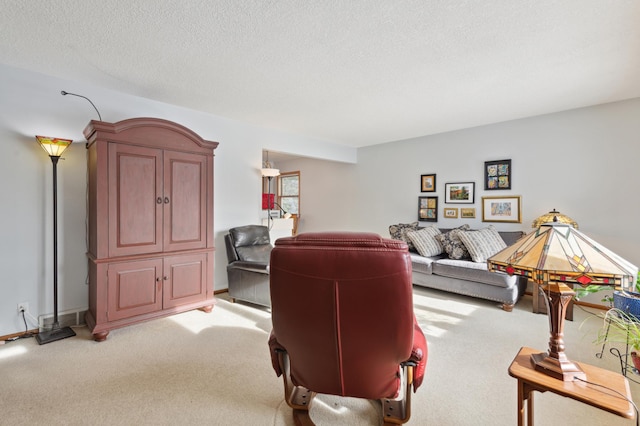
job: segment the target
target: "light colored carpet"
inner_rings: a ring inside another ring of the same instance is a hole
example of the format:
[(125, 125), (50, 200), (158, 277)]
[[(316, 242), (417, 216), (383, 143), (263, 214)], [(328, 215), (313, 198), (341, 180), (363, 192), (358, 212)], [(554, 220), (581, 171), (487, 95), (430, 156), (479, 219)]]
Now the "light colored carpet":
[[(43, 424), (58, 425), (192, 425), (293, 425), (290, 409), (283, 400), (282, 382), (272, 370), (266, 341), (271, 327), (269, 311), (240, 303), (233, 304), (221, 297), (211, 314), (194, 311), (113, 331), (104, 343), (93, 342), (87, 328), (77, 327), (78, 336), (41, 346), (32, 339), (24, 339), (0, 346), (0, 424), (23, 425)], [(414, 293), (415, 313), (429, 341), (429, 359), (424, 384), (413, 396), (411, 424), (441, 426), (456, 425), (516, 425), (516, 380), (508, 375), (507, 369), (519, 349), (525, 345), (545, 351), (548, 341), (548, 321), (546, 316), (531, 313), (531, 297), (525, 296), (511, 313), (504, 312), (493, 303), (416, 287)], [(631, 425), (635, 423), (557, 395), (536, 393), (535, 419), (539, 425)], [(315, 400), (311, 415), (318, 425), (379, 425), (379, 406), (377, 402), (321, 395)], [(601, 349), (591, 343), (602, 322), (588, 312), (576, 307), (575, 321), (566, 323), (565, 334), (568, 355), (571, 359), (619, 371), (619, 361), (607, 351), (601, 360), (594, 356)], [(631, 382), (634, 399), (640, 401), (640, 385)]]

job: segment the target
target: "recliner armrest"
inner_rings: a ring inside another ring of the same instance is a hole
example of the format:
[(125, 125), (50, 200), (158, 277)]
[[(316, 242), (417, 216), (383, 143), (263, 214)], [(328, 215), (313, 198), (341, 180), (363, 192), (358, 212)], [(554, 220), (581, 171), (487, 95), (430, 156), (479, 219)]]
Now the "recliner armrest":
[(244, 270), (257, 273), (269, 274), (269, 265), (265, 263), (244, 261), (236, 261), (227, 265), (227, 269), (235, 269)]

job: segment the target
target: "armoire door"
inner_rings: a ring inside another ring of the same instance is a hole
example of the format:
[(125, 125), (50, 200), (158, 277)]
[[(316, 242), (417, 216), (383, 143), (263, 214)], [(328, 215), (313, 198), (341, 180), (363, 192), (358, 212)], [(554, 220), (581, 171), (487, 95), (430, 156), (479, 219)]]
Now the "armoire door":
[(162, 310), (162, 284), (163, 262), (160, 258), (139, 261), (112, 263), (108, 268), (108, 294), (107, 315), (109, 321), (113, 321)]
[(109, 257), (160, 252), (163, 250), (162, 225), (164, 200), (163, 191), (162, 150), (123, 144), (110, 143), (108, 151), (109, 155), (109, 214), (110, 220), (109, 227)]
[(207, 206), (207, 183), (206, 156), (189, 153), (170, 151), (164, 151), (164, 195), (163, 199), (164, 207), (164, 252), (205, 248), (207, 243), (207, 213), (211, 211), (211, 206)]
[(194, 254), (170, 256), (166, 257), (164, 261), (163, 284), (163, 308), (166, 309), (185, 304), (198, 302), (206, 299), (206, 279), (205, 274), (207, 270), (206, 265), (207, 257), (205, 253), (198, 253)]

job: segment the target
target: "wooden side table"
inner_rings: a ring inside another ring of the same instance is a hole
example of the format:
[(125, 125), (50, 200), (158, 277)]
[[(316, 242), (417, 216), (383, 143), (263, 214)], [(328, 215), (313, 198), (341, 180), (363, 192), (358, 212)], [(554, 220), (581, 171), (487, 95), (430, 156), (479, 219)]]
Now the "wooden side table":
[[(509, 375), (518, 380), (518, 426), (524, 426), (525, 410), (525, 401), (527, 401), (527, 425), (533, 426), (534, 408), (533, 391), (545, 392), (547, 391), (582, 402), (589, 405), (629, 419), (635, 418), (635, 412), (632, 404), (620, 395), (626, 396), (630, 400), (632, 400), (628, 380), (620, 374), (583, 363), (576, 363), (586, 374), (586, 380), (605, 387), (598, 386), (580, 381), (562, 381), (535, 370), (530, 358), (531, 354), (542, 352), (531, 348), (523, 347), (516, 356), (509, 368)], [(609, 389), (618, 391), (621, 395), (617, 394)], [(559, 424), (562, 419), (558, 419)]]

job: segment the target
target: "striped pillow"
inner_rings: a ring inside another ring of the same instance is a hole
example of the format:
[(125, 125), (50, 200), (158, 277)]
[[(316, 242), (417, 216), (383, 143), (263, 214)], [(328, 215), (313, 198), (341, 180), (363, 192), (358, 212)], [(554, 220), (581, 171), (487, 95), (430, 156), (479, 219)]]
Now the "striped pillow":
[(479, 230), (460, 231), (458, 236), (469, 252), (473, 261), (476, 262), (486, 262), (488, 258), (499, 252), (506, 247), (506, 244), (493, 225), (490, 225), (486, 228)]
[(442, 233), (436, 226), (430, 226), (416, 231), (409, 231), (406, 233), (407, 237), (411, 240), (416, 249), (421, 256), (428, 257), (439, 255), (443, 252), (442, 244), (434, 237)]

